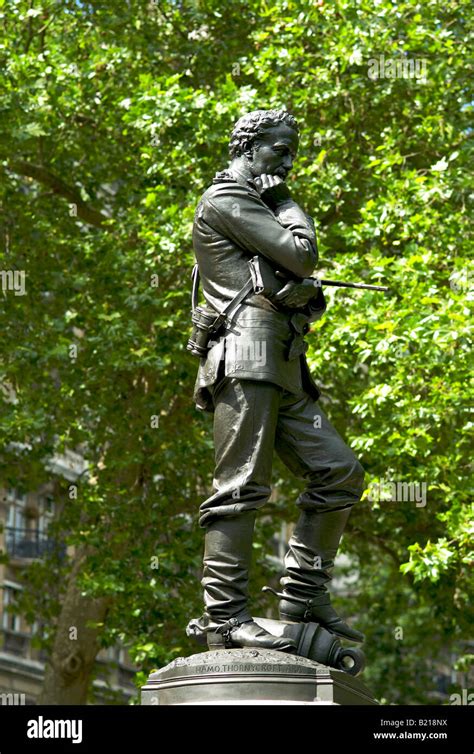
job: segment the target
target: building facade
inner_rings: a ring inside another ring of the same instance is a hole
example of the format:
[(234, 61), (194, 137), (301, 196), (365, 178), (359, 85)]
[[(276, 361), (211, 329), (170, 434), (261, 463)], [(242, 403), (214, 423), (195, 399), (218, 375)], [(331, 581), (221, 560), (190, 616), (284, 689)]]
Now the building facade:
[[(53, 539), (49, 532), (50, 526), (58, 514), (57, 474), (74, 482), (84, 470), (84, 462), (80, 454), (68, 453), (54, 458), (50, 465), (52, 473), (50, 482), (39, 490), (22, 492), (14, 488), (0, 488), (0, 552), (5, 554), (0, 560), (0, 704), (35, 704), (39, 698), (44, 678), (46, 655), (44, 650), (36, 646), (35, 638), (42, 635), (43, 627), (39, 621), (28, 622), (15, 611), (15, 604), (21, 591), (27, 587), (25, 569), (43, 558), (55, 548), (60, 557), (67, 557), (68, 551), (64, 544)], [(116, 646), (99, 651), (94, 683), (94, 697), (97, 703), (126, 703), (138, 693), (133, 681), (137, 669), (132, 664), (124, 647)]]

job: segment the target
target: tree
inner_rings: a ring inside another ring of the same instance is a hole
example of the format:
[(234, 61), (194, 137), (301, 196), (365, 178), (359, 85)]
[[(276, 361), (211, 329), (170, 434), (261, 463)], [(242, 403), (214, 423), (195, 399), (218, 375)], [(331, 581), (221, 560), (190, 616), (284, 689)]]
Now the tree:
[[(198, 584), (202, 541), (195, 514), (212, 480), (210, 417), (198, 415), (190, 402), (196, 364), (184, 348), (188, 334), (192, 215), (200, 194), (227, 161), (226, 137), (239, 114), (258, 107), (287, 107), (302, 124), (302, 141), (291, 190), (316, 221), (321, 255), (320, 276), (389, 283), (392, 295), (328, 291), (329, 312), (309, 336), (311, 366), (323, 389), (323, 406), (359, 455), (368, 473), (368, 494), (353, 512), (345, 544), (359, 579), (348, 606), (368, 634), (369, 666), (366, 678), (378, 696), (405, 703), (433, 701), (432, 662), (449, 647), (460, 656), (468, 634), (469, 501), (467, 490), (468, 307), (471, 276), (468, 260), (469, 61), (467, 55), (471, 11), (468, 2), (378, 3), (376, 10), (363, 0), (324, 2), (137, 2), (16, 2), (2, 7), (3, 119), (1, 134), (3, 233), (2, 268), (25, 272), (26, 296), (3, 289), (1, 383), (13, 387), (17, 402), (5, 399), (1, 419), (4, 478), (12, 485), (33, 488), (49, 478), (44, 458), (67, 447), (82, 447), (90, 469), (71, 499), (66, 484), (56, 533), (76, 548), (74, 559), (47, 561), (30, 573), (22, 610), (48, 620), (45, 642), (52, 655), (43, 700), (47, 703), (85, 702), (97, 647), (123, 639), (144, 671), (193, 649), (182, 632), (185, 622), (201, 608)], [(274, 515), (294, 519), (295, 485), (276, 464), (276, 481), (282, 500)], [(269, 547), (261, 530), (256, 585)], [(76, 645), (66, 639), (70, 626), (81, 627)], [(425, 490), (425, 506), (407, 498)], [(262, 595), (254, 603), (261, 608), (269, 604)]]

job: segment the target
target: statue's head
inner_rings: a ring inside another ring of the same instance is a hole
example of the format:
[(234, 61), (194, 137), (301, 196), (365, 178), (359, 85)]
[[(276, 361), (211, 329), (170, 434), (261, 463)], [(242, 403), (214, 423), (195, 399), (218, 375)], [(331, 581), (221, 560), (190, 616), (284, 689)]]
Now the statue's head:
[(245, 157), (248, 161), (252, 174), (256, 176), (264, 173), (281, 176), (284, 180), (291, 169), (298, 148), (299, 140), (299, 130), (295, 117), (283, 110), (258, 110), (246, 114), (237, 121), (232, 132), (229, 148), (231, 158)]

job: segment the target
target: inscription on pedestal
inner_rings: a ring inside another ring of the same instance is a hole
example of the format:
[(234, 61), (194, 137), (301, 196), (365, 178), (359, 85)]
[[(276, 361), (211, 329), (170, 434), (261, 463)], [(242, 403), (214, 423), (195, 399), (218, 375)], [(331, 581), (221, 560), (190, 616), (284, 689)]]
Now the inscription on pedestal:
[(376, 703), (360, 680), (302, 657), (270, 650), (232, 649), (195, 654), (187, 658), (179, 658), (150, 676), (147, 683), (142, 689), (142, 705), (190, 704), (274, 703), (329, 704), (372, 704)]

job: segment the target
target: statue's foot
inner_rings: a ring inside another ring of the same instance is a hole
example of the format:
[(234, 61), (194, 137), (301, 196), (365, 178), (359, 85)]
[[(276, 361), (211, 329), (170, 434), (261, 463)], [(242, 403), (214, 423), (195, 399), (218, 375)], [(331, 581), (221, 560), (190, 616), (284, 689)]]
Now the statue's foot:
[(306, 599), (275, 591), (270, 587), (264, 587), (264, 591), (270, 591), (281, 598), (279, 605), (279, 613), (281, 621), (300, 622), (313, 622), (317, 623), (335, 635), (353, 642), (362, 643), (365, 639), (364, 633), (350, 627), (337, 613), (331, 604), (329, 593), (325, 590), (310, 599)]
[(235, 618), (232, 618), (224, 624), (209, 629), (207, 633), (207, 642), (210, 650), (229, 648), (240, 648), (249, 647), (264, 649), (269, 649), (286, 652), (294, 652), (296, 649), (296, 644), (293, 640), (274, 636), (266, 631), (252, 620), (244, 622), (242, 622)]
[(299, 605), (287, 599), (281, 600), (279, 607), (280, 620), (296, 622), (316, 622), (332, 633), (348, 640), (360, 643), (364, 642), (365, 636), (359, 631), (350, 627), (337, 613), (330, 603), (330, 598), (328, 592), (308, 601), (306, 605)]

